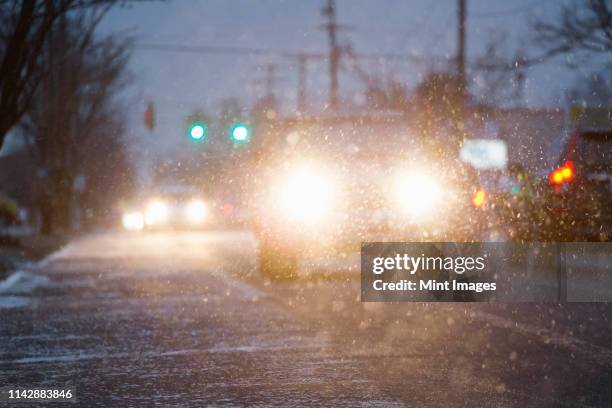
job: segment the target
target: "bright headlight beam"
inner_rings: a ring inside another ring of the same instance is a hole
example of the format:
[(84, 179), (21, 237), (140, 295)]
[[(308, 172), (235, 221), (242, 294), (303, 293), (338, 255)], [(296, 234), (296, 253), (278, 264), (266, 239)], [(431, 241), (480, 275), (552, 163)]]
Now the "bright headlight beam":
[(309, 168), (302, 168), (288, 172), (281, 187), (278, 202), (284, 214), (293, 220), (304, 222), (316, 222), (322, 220), (327, 215), (332, 203), (333, 187), (330, 179), (323, 174)]
[(145, 213), (145, 224), (150, 225), (162, 224), (166, 222), (168, 217), (168, 206), (164, 202), (158, 201), (152, 201), (147, 207)]
[(424, 172), (415, 171), (402, 173), (397, 176), (395, 188), (396, 199), (402, 211), (406, 212), (412, 216), (419, 217), (424, 217), (432, 215), (439, 207), (441, 203), (442, 187), (436, 178)]
[(144, 218), (141, 212), (128, 212), (123, 215), (122, 219), (122, 223), (124, 228), (129, 231), (136, 231), (144, 229)]
[(193, 224), (199, 224), (203, 222), (207, 216), (208, 210), (205, 204), (202, 200), (194, 200), (189, 202), (186, 209), (186, 215), (189, 222)]

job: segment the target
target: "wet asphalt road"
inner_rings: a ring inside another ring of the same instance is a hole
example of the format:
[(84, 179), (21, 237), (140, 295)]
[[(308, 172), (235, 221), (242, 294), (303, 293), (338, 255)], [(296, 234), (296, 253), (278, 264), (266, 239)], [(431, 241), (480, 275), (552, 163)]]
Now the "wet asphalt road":
[(40, 264), (19, 272), (0, 292), (0, 386), (76, 387), (79, 406), (200, 406), (204, 405), (359, 406), (612, 406), (612, 307), (608, 304), (529, 304), (513, 305), (404, 303), (400, 304), (363, 304), (359, 302), (359, 281), (349, 273), (330, 279), (304, 279), (289, 283), (262, 282), (256, 268), (256, 242), (250, 234), (241, 232), (209, 232), (138, 235), (108, 233), (82, 238)]

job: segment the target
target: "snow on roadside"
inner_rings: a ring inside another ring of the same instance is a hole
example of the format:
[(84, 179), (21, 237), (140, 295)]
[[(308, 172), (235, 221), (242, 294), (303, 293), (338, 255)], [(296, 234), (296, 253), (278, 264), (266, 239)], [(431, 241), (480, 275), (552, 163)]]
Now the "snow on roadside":
[(33, 302), (31, 298), (23, 296), (0, 296), (0, 309), (9, 309), (23, 307), (27, 306)]
[(32, 293), (35, 289), (49, 285), (49, 279), (45, 276), (43, 276), (21, 270), (17, 270), (11, 274), (4, 280), (0, 282), (0, 309), (10, 309), (14, 308), (25, 307), (31, 304), (33, 299), (27, 296), (18, 296)]
[(10, 293), (13, 294), (19, 294), (30, 293), (40, 287), (49, 286), (49, 278), (45, 276), (39, 275), (21, 270), (17, 270), (10, 275), (4, 280), (0, 282), (0, 294)]

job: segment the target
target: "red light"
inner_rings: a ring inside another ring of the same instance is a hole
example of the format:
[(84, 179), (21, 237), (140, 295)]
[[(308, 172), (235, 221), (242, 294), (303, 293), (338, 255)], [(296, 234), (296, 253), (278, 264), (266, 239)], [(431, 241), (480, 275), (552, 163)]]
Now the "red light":
[(558, 169), (552, 172), (550, 177), (551, 183), (555, 184), (559, 184), (563, 183), (564, 179), (563, 173), (562, 169)]
[(550, 181), (552, 184), (559, 185), (569, 181), (573, 180), (574, 176), (574, 169), (572, 161), (567, 161), (563, 166), (554, 170), (550, 175)]
[(473, 197), (472, 201), (475, 207), (479, 208), (483, 206), (485, 201), (486, 195), (485, 191), (483, 190), (479, 190), (477, 191), (476, 191)]

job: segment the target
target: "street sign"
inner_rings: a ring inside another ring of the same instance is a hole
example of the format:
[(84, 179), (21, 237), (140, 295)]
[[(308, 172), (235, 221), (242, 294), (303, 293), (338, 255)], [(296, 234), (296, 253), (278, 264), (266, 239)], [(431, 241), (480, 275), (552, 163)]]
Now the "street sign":
[(507, 165), (508, 159), (507, 145), (505, 141), (500, 139), (467, 139), (461, 148), (460, 155), (461, 160), (472, 165), (473, 166), (478, 169), (498, 169), (503, 168)]

